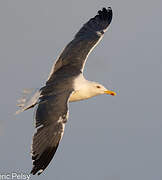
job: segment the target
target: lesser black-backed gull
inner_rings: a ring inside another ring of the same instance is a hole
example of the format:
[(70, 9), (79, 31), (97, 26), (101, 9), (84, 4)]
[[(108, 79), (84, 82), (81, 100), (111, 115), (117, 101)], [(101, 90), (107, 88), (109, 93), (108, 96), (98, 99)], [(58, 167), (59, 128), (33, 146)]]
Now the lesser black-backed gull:
[(65, 48), (54, 65), (44, 87), (42, 87), (26, 105), (22, 105), (22, 109), (17, 112), (20, 112), (35, 106), (37, 103), (37, 107), (35, 117), (35, 124), (36, 132), (33, 137), (32, 146), (32, 152), (33, 167), (31, 172), (34, 176), (37, 172), (39, 176), (42, 173), (48, 165), (52, 159), (56, 151), (64, 132), (64, 126), (67, 121), (68, 117), (68, 102), (78, 101), (102, 94), (116, 95), (116, 93), (106, 88), (102, 85), (98, 83), (86, 80), (83, 75), (83, 71), (86, 60), (88, 56), (92, 50), (102, 38), (110, 23), (112, 19), (112, 10), (109, 6), (109, 8), (104, 8), (98, 12), (98, 13), (95, 17), (90, 19), (79, 31), (74, 38)]

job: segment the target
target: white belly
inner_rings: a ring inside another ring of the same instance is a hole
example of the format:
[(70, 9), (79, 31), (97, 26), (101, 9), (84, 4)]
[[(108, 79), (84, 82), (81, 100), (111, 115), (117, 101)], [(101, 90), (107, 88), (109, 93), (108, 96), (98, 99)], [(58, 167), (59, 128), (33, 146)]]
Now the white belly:
[(89, 96), (89, 95), (84, 93), (84, 91), (79, 90), (81, 91), (77, 90), (79, 91), (74, 91), (71, 95), (69, 101), (70, 102), (78, 101), (90, 98), (91, 97), (93, 96)]

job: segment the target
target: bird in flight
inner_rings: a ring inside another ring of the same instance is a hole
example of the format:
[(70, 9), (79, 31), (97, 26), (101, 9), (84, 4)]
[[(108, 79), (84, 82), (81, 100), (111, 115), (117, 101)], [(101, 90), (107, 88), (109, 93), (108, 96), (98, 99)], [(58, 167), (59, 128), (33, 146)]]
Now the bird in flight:
[(54, 65), (44, 87), (43, 87), (37, 92), (35, 94), (28, 103), (24, 105), (20, 105), (22, 109), (17, 112), (24, 111), (37, 105), (35, 116), (35, 125), (36, 131), (33, 137), (32, 142), (31, 152), (33, 163), (33, 167), (30, 174), (41, 174), (46, 168), (52, 159), (57, 149), (64, 132), (64, 128), (68, 118), (68, 103), (70, 102), (82, 100), (86, 99), (102, 94), (108, 94), (114, 96), (116, 95), (116, 93), (106, 88), (102, 85), (96, 82), (89, 81), (84, 78), (83, 73), (84, 68), (87, 57), (100, 40), (102, 39), (104, 34), (108, 28), (111, 22), (113, 13), (110, 7), (98, 11), (98, 14), (87, 22), (83, 26), (75, 36), (74, 38), (64, 49)]

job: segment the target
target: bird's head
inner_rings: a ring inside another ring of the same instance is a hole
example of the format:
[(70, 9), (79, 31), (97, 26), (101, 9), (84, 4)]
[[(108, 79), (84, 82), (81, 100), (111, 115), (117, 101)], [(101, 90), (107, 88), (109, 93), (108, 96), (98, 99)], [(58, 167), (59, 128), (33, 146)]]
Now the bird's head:
[(109, 90), (102, 85), (98, 83), (94, 82), (92, 82), (92, 87), (94, 87), (90, 90), (93, 91), (95, 94), (96, 92), (96, 95), (102, 94), (106, 94), (114, 96), (117, 94), (113, 91)]

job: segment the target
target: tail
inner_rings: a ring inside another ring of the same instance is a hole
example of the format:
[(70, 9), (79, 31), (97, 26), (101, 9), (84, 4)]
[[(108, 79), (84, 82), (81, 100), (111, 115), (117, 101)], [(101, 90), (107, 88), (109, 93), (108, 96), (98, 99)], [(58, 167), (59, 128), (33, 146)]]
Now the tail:
[(41, 91), (36, 89), (37, 90), (33, 89), (24, 89), (23, 92), (22, 96), (20, 99), (19, 98), (17, 102), (18, 102), (17, 106), (21, 108), (15, 112), (17, 113), (14, 114), (18, 114), (24, 111), (34, 107), (38, 102), (40, 95)]

